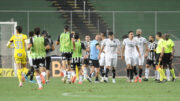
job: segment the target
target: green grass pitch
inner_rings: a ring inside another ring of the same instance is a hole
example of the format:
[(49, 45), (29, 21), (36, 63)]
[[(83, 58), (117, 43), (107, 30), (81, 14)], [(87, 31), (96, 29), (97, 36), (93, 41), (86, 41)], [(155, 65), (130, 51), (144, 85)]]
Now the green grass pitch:
[(61, 82), (60, 78), (51, 78), (51, 82), (48, 84), (44, 85), (44, 89), (40, 91), (41, 90), (36, 90), (37, 86), (36, 84), (26, 83), (25, 82), (22, 88), (18, 88), (18, 82), (17, 78), (0, 78), (0, 101), (180, 101), (180, 81), (172, 82), (167, 82), (162, 84), (156, 83), (151, 79), (149, 82), (135, 83), (128, 83), (127, 84), (126, 79), (118, 78), (116, 84), (112, 84), (111, 82), (107, 83), (99, 83), (97, 84), (93, 83), (85, 82), (81, 85), (77, 84), (65, 84)]

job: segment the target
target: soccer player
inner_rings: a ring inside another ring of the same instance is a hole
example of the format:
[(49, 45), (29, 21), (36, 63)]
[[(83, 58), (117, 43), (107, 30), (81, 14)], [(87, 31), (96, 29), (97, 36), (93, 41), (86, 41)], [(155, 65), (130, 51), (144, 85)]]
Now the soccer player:
[(147, 55), (148, 53), (147, 59), (145, 71), (145, 78), (142, 80), (147, 81), (148, 81), (149, 76), (150, 66), (153, 66), (155, 70), (155, 80), (157, 81), (159, 78), (158, 74), (160, 74), (156, 71), (155, 67), (156, 63), (156, 50), (155, 52), (157, 45), (157, 43), (155, 41), (155, 37), (152, 35), (150, 35), (149, 38), (148, 46), (148, 50), (147, 53), (148, 51)]
[[(103, 48), (104, 52), (103, 50), (100, 54), (99, 65), (100, 63), (100, 70), (101, 78), (102, 76), (101, 82), (104, 82), (105, 78), (105, 68), (106, 70), (105, 64), (105, 44), (103, 43), (105, 43), (107, 39), (106, 38), (106, 34), (107, 33), (103, 32), (100, 34), (101, 40), (100, 45), (102, 50), (103, 46), (104, 44), (104, 50)], [(106, 81), (105, 80), (105, 82), (106, 82)]]
[[(8, 48), (14, 48), (14, 57), (17, 69), (17, 74), (19, 82), (19, 87), (22, 87), (23, 83), (23, 79), (21, 78), (23, 78), (26, 73), (27, 75), (28, 69), (26, 67), (26, 54), (25, 45), (25, 41), (27, 38), (28, 37), (24, 34), (22, 34), (22, 28), (21, 26), (17, 26), (16, 29), (16, 33), (18, 34), (13, 35), (8, 42), (7, 45)], [(14, 45), (14, 47), (11, 46), (12, 42)]]
[(97, 35), (96, 35), (94, 40), (90, 42), (90, 57), (91, 65), (91, 69), (89, 77), (92, 78), (92, 74), (95, 70), (96, 68), (96, 76), (95, 83), (99, 83), (99, 77), (98, 79), (100, 69), (99, 66), (99, 59), (98, 61), (99, 57), (99, 53), (101, 49), (99, 44), (100, 36), (98, 33)]
[(33, 64), (35, 71), (36, 78), (38, 86), (38, 89), (41, 90), (43, 89), (42, 83), (45, 84), (45, 75), (46, 77), (45, 68), (45, 62), (46, 50), (50, 49), (50, 47), (44, 37), (40, 35), (40, 28), (38, 27), (34, 29), (35, 36), (30, 39), (30, 45), (29, 43), (28, 49), (31, 49), (32, 47), (33, 51), (32, 51), (34, 55), (33, 60)]
[[(35, 83), (34, 79), (33, 81), (34, 74), (34, 70), (33, 66), (32, 57), (35, 55), (31, 53), (33, 52), (30, 52), (34, 50), (32, 48), (29, 50), (27, 50), (28, 58), (30, 68), (28, 72), (25, 77), (26, 79), (27, 80), (28, 80), (28, 76), (30, 76), (30, 81), (28, 82)], [(29, 33), (29, 37), (26, 41), (25, 39), (26, 43), (26, 47), (28, 48), (29, 43), (30, 45), (30, 40), (34, 35), (34, 31), (30, 31)]]
[(77, 66), (79, 73), (79, 82), (77, 83), (82, 84), (82, 79), (83, 77), (82, 76), (83, 74), (81, 66), (82, 62), (82, 50), (86, 50), (84, 43), (83, 43), (80, 41), (78, 33), (75, 33), (74, 35), (75, 47), (77, 47), (73, 50), (72, 54), (73, 52), (72, 57), (71, 69), (73, 70), (72, 76), (73, 78), (72, 79), (72, 83), (74, 83), (76, 79), (75, 71), (76, 67)]
[(162, 62), (167, 64), (164, 64), (165, 68), (166, 68), (167, 80), (170, 81), (170, 71), (172, 75), (172, 81), (175, 81), (176, 76), (175, 75), (174, 68), (172, 66), (172, 62), (174, 55), (175, 50), (174, 47), (175, 45), (173, 41), (169, 38), (169, 34), (166, 33), (164, 36), (165, 47), (164, 54), (164, 62)]
[[(65, 84), (66, 80), (66, 72), (69, 76), (70, 74), (70, 70), (69, 72), (70, 68), (70, 64), (71, 66), (70, 62), (72, 55), (72, 50), (75, 49), (73, 40), (74, 40), (72, 33), (71, 35), (69, 31), (69, 26), (66, 25), (64, 28), (64, 32), (59, 35), (57, 40), (56, 43), (58, 46), (60, 43), (60, 51), (62, 54), (62, 64), (61, 73), (60, 73), (63, 78), (62, 77), (62, 82), (63, 80)], [(66, 70), (67, 68), (67, 72)], [(68, 79), (70, 79), (69, 77)]]
[[(117, 64), (118, 54), (120, 54), (120, 42), (119, 40), (114, 38), (114, 34), (113, 32), (109, 32), (108, 36), (108, 40), (107, 38), (106, 40), (103, 44), (102, 48), (102, 52), (106, 46), (105, 53), (105, 58), (106, 56), (105, 60), (106, 64), (105, 63), (106, 67), (106, 75), (105, 73), (106, 77), (105, 82), (107, 82), (108, 74), (108, 73), (111, 68), (112, 72), (112, 75), (113, 73), (112, 78), (112, 83), (116, 83), (115, 78), (116, 74), (116, 70)], [(102, 54), (100, 57), (101, 60), (102, 56), (101, 58)]]
[(90, 52), (89, 54), (90, 44), (90, 36), (88, 35), (85, 36), (85, 40), (84, 44), (86, 48), (87, 52), (86, 50), (85, 53), (82, 55), (84, 55), (84, 59), (82, 67), (83, 70), (84, 80), (86, 80), (88, 76), (88, 72), (87, 69), (89, 65), (89, 60)]
[(163, 63), (163, 59), (162, 61), (164, 54), (164, 45), (165, 47), (164, 43), (165, 45), (163, 38), (162, 37), (162, 33), (161, 32), (157, 32), (156, 34), (156, 38), (158, 41), (156, 49), (156, 66), (160, 68), (156, 68), (157, 70), (160, 74), (160, 81), (158, 81), (158, 83), (162, 83), (166, 81), (166, 77), (164, 72), (163, 69), (163, 65), (162, 67)]
[(136, 58), (137, 62), (136, 60), (136, 65), (138, 66), (139, 70), (139, 76), (137, 76), (137, 74), (136, 67), (134, 67), (136, 78), (135, 77), (135, 82), (137, 82), (139, 80), (140, 83), (142, 80), (142, 76), (143, 68), (142, 70), (144, 62), (145, 51), (144, 50), (148, 51), (146, 50), (148, 49), (147, 46), (147, 42), (146, 38), (145, 38), (141, 36), (142, 34), (142, 30), (141, 29), (137, 29), (136, 32), (136, 34), (137, 36), (133, 38), (137, 41), (137, 45), (138, 45), (141, 56), (141, 59), (139, 56), (137, 52), (136, 51), (136, 55), (135, 53), (137, 60)]
[(123, 61), (125, 56), (125, 60), (127, 67), (127, 78), (129, 78), (128, 82), (129, 80), (129, 82), (133, 82), (133, 76), (134, 70), (133, 72), (133, 67), (136, 63), (136, 59), (134, 55), (137, 49), (137, 51), (140, 59), (141, 57), (141, 55), (138, 47), (137, 42), (133, 37), (134, 37), (134, 35), (133, 31), (129, 31), (128, 34), (128, 38), (125, 38), (123, 41), (122, 51), (121, 58)]
[(45, 60), (46, 74), (46, 83), (49, 83), (50, 75), (50, 70), (51, 58), (52, 52), (55, 48), (53, 44), (53, 41), (51, 37), (48, 32), (44, 30), (42, 33), (42, 37), (43, 35), (46, 41), (47, 39), (47, 42), (50, 47), (50, 49), (46, 50), (46, 56)]

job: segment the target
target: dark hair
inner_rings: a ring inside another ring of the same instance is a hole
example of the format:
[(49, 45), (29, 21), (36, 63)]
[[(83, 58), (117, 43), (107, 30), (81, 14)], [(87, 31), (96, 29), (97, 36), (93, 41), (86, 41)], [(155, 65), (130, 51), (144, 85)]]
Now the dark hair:
[(34, 29), (34, 33), (37, 35), (41, 34), (40, 33), (40, 29), (41, 28), (37, 27)]
[(29, 32), (29, 37), (33, 37), (34, 36), (34, 32), (32, 31)]
[(101, 36), (102, 34), (105, 38), (106, 36), (106, 32), (101, 32)]
[(112, 36), (113, 34), (113, 32), (109, 32), (108, 35)]
[(22, 33), (22, 27), (21, 26), (17, 26), (16, 29), (19, 33)]
[(154, 39), (155, 39), (154, 35), (149, 35)]
[(79, 33), (76, 32), (74, 35), (75, 40), (76, 39), (79, 39)]
[(126, 35), (123, 35), (122, 38), (123, 39), (129, 38), (128, 37), (127, 33)]
[(157, 36), (162, 37), (162, 33), (161, 32), (157, 32), (156, 35), (159, 35)]
[(132, 33), (134, 31), (128, 31), (128, 34)]
[(68, 30), (69, 28), (69, 26), (67, 25), (63, 27), (65, 28), (63, 29)]
[(49, 36), (49, 33), (45, 30), (43, 30), (41, 34), (47, 36)]

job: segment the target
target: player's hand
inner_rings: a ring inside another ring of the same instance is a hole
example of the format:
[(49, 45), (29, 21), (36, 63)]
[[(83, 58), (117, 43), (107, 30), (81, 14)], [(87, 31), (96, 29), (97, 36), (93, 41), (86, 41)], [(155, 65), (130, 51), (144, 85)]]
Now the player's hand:
[(162, 61), (162, 57), (160, 57), (159, 60), (160, 63)]
[(170, 60), (173, 60), (173, 56), (172, 57), (171, 55)]
[(147, 52), (144, 56), (146, 59), (148, 56)]
[(48, 45), (45, 47), (47, 51), (49, 49), (51, 48), (50, 45)]
[(121, 56), (121, 60), (124, 60), (124, 56)]
[(88, 55), (86, 55), (85, 54), (84, 59), (87, 59), (88, 57)]
[(99, 59), (102, 57), (99, 55), (98, 58)]

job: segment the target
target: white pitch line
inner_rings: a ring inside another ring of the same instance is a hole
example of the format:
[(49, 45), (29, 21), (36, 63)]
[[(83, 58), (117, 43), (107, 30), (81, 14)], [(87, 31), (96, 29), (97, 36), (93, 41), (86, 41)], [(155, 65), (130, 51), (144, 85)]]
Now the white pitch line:
[[(88, 95), (90, 94), (87, 95), (78, 95), (76, 91), (75, 93), (62, 93), (62, 96), (66, 96), (77, 97), (92, 97), (95, 98), (93, 97), (99, 98), (103, 98), (107, 96), (99, 95)], [(79, 94), (83, 94), (84, 93), (85, 94), (85, 92), (80, 93), (79, 91)]]

